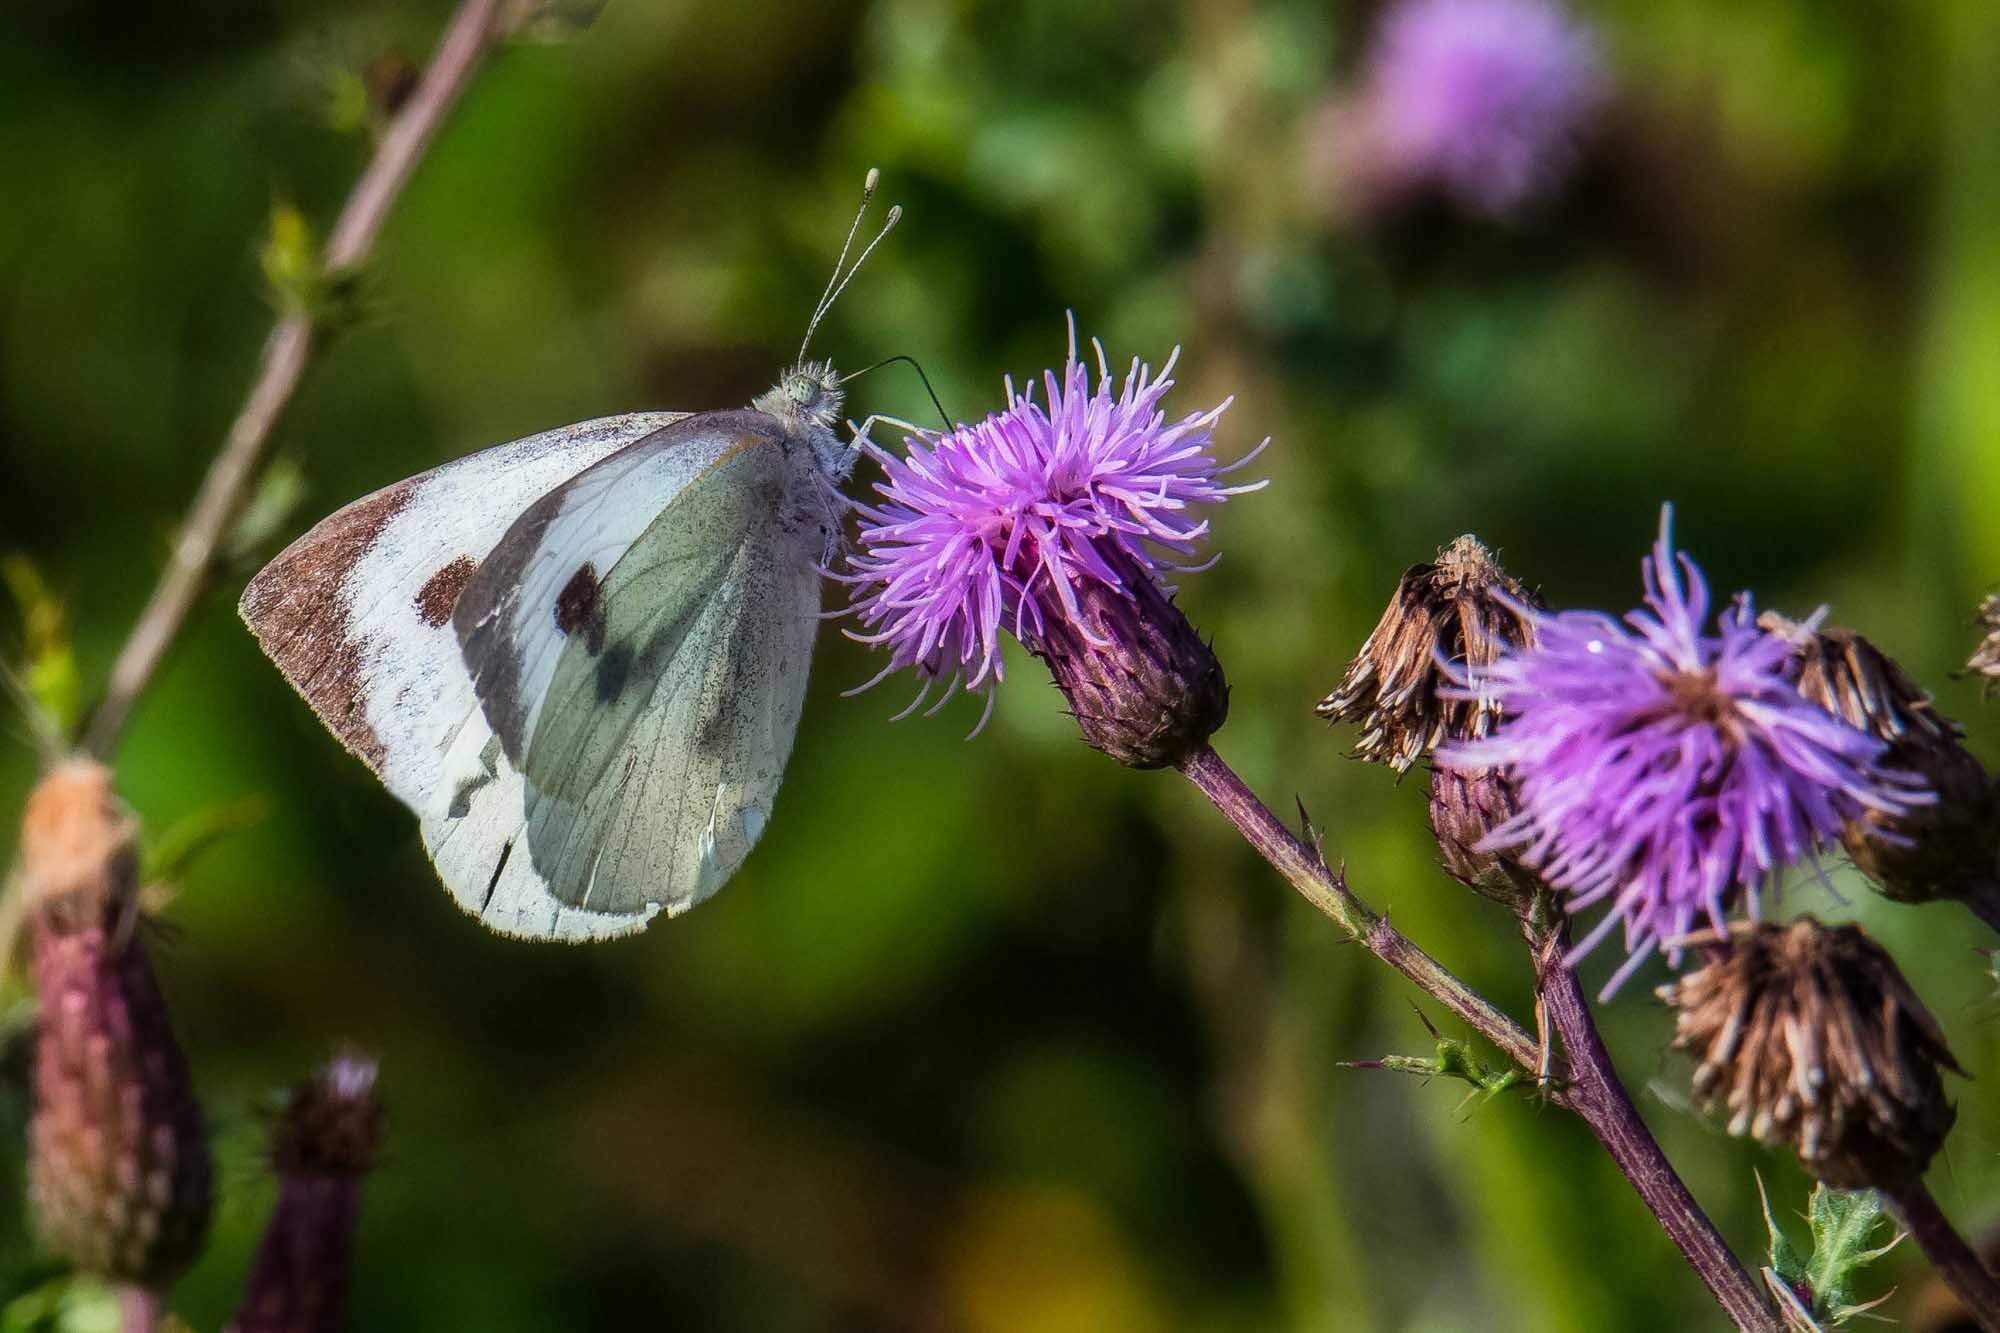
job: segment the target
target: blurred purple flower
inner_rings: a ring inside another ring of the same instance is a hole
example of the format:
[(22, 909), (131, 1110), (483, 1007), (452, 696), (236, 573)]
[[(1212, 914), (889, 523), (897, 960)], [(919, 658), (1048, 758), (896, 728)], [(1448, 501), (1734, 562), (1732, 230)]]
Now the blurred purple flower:
[(270, 1162), (280, 1180), (277, 1203), (268, 1222), (236, 1314), (224, 1333), (335, 1333), (344, 1326), (355, 1233), (359, 1217), (361, 1184), (380, 1159), (386, 1112), (376, 1088), (377, 1065), (371, 1057), (344, 1050), (313, 1076), (294, 1086), (271, 1128)]
[(1710, 594), (1696, 565), (1670, 548), (1670, 506), (1662, 511), (1660, 538), (1643, 566), (1647, 607), (1618, 620), (1594, 611), (1535, 615), (1537, 648), (1507, 655), (1461, 690), (1497, 701), (1506, 719), (1494, 735), (1440, 749), (1439, 761), (1456, 769), (1504, 768), (1516, 786), (1522, 810), (1489, 835), (1489, 849), (1514, 848), (1522, 863), (1565, 891), (1571, 912), (1608, 899), (1611, 910), (1578, 949), (1579, 958), (1621, 921), (1631, 956), (1605, 989), (1607, 997), (1664, 940), (1673, 955), (1700, 915), (1720, 930), (1731, 907), (1744, 895), (1755, 919), (1759, 893), (1786, 864), (1809, 857), (1863, 811), (1899, 814), (1933, 799), (1918, 776), (1882, 767), (1884, 742), (1839, 720), (1796, 693), (1793, 645), (1755, 625), (1748, 594), (1741, 594), (1705, 634)]
[(1383, 18), (1370, 53), (1366, 81), (1356, 112), (1354, 170), (1370, 183), (1386, 188), (1431, 183), (1473, 212), (1503, 216), (1553, 186), (1572, 163), (1579, 134), (1604, 99), (1605, 86), (1595, 37), (1553, 0), (1400, 0)]
[(1212, 454), (1212, 429), (1231, 400), (1170, 422), (1158, 405), (1170, 387), (1177, 348), (1157, 376), (1135, 359), (1117, 392), (1097, 343), (1098, 383), (1094, 393), (1076, 351), (1074, 323), (1063, 373), (1046, 372), (1047, 407), (1006, 381), (1007, 407), (975, 424), (912, 436), (904, 458), (864, 443), (884, 472), (878, 505), (856, 504), (862, 523), (843, 580), (854, 586), (852, 605), (866, 631), (852, 637), (889, 649), (890, 662), (863, 690), (903, 667), (915, 667), (925, 685), (907, 716), (940, 678), (990, 696), (1003, 674), (998, 640), (1003, 629), (1046, 657), (1053, 621), (1074, 626), (1088, 646), (1107, 647), (1108, 631), (1079, 608), (1101, 590), (1128, 604), (1163, 587), (1166, 571), (1181, 569), (1161, 554), (1192, 555), (1209, 526), (1188, 516), (1189, 506), (1216, 502), (1263, 485), (1228, 486), (1221, 479), (1257, 453), (1222, 468)]

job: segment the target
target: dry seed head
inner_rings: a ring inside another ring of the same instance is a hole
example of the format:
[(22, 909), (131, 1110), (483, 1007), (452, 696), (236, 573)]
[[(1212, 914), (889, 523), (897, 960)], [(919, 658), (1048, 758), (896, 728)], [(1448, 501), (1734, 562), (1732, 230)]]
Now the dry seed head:
[(1659, 989), (1658, 994), (1678, 1011), (1674, 1046), (1694, 1056), (1693, 1097), (1701, 1109), (1728, 1113), (1727, 1132), (1793, 1148), (1809, 1173), (1835, 1188), (1898, 1188), (1920, 1177), (1956, 1118), (1944, 1094), (1942, 1071), (1963, 1073), (1948, 1051), (1942, 1031), (1884, 950), (1853, 924), (1829, 928), (1808, 917), (1784, 925), (1743, 923), (1725, 935), (1687, 941), (1707, 944), (1716, 954), (1708, 964)]
[(1793, 642), (1800, 670), (1796, 682), (1799, 693), (1850, 725), (1887, 743), (1882, 765), (1921, 775), (1937, 799), (1895, 815), (1872, 810), (1846, 825), (1841, 839), (1851, 858), (1888, 898), (1906, 903), (1957, 897), (1993, 878), (2000, 855), (2000, 814), (1989, 774), (1961, 743), (1964, 732), (1958, 723), (1936, 710), (1931, 697), (1893, 660), (1860, 634), (1841, 628), (1817, 630), (1768, 611), (1759, 617), (1758, 626)]
[(1405, 572), (1388, 607), (1340, 682), (1314, 709), (1322, 718), (1361, 725), (1355, 755), (1402, 772), (1445, 740), (1485, 736), (1498, 721), (1498, 709), (1487, 699), (1441, 699), (1439, 688), (1452, 684), (1439, 659), (1469, 667), (1474, 675), (1509, 650), (1534, 644), (1533, 614), (1540, 601), (1498, 566), (1486, 548), (1468, 533), (1440, 552), (1435, 563), (1414, 565)]

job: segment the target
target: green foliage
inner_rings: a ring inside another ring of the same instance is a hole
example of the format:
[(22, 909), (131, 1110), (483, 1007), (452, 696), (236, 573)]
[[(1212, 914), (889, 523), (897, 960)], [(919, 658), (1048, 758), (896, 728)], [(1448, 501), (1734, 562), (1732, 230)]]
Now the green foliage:
[[(1402, 1067), (1491, 1099), (1467, 1122), (1415, 1080), (1342, 1074), (1333, 1060), (1406, 1046), (1409, 988), (1300, 904), (1172, 775), (1129, 774), (1083, 749), (1034, 661), (1013, 653), (992, 723), (968, 743), (977, 704), (889, 725), (914, 682), (841, 698), (881, 663), (827, 627), (788, 780), (758, 852), (719, 898), (630, 942), (566, 951), (489, 938), (444, 899), (404, 810), (310, 718), (231, 611), (249, 566), (327, 511), (465, 451), (606, 412), (736, 406), (767, 387), (796, 347), (868, 165), (907, 217), (823, 326), (815, 347), (849, 370), (898, 351), (917, 355), (952, 415), (973, 420), (1063, 351), (1065, 309), (1120, 362), (1185, 346), (1170, 412), (1238, 396), (1219, 433), (1226, 455), (1275, 437), (1255, 471), (1273, 485), (1212, 515), (1220, 565), (1182, 580), (1181, 603), (1215, 643), (1233, 690), (1219, 749), (1276, 805), (1300, 793), (1359, 891), (1418, 943), (1526, 1023), (1534, 1000), (1516, 923), (1438, 872), (1420, 782), (1345, 761), (1353, 737), (1308, 713), (1371, 628), (1401, 570), (1470, 530), (1554, 605), (1628, 609), (1662, 499), (1717, 587), (1800, 615), (1823, 603), (1901, 658), (1988, 761), (2000, 758), (2000, 710), (1959, 679), (1970, 609), (2000, 574), (2000, 378), (1993, 375), (2000, 105), (1990, 7), (1637, 0), (1575, 6), (1598, 23), (1620, 98), (1573, 191), (1504, 226), (1424, 210), (1371, 225), (1328, 215), (1322, 115), (1351, 84), (1376, 6), (1128, 0), (778, 0), (706, 5), (622, 0), (563, 47), (506, 46), (448, 123), (389, 220), (366, 284), (370, 315), (317, 361), (276, 435), (280, 458), (228, 544), (233, 575), (204, 598), (130, 727), (119, 783), (182, 885), (156, 965), (218, 1125), (348, 1037), (379, 1052), (392, 1113), (388, 1165), (365, 1196), (351, 1327), (374, 1330), (1050, 1328), (1318, 1329), (1357, 1333), (1678, 1333), (1716, 1318), (1589, 1137), (1567, 1115), (1512, 1095), (1488, 1052), (1428, 1040)], [(275, 304), (345, 327), (319, 244), (368, 150), (365, 76), (375, 52), (428, 53), (450, 4), (257, 6), (195, 0), (152, 23), (98, 5), (1, 5), (0, 549), (27, 553), (47, 637), (5, 628), (3, 654), (65, 735), (143, 604), (167, 541), (243, 394)], [(1967, 1067), (1950, 1167), (1971, 1215), (2000, 1188), (2000, 1107), (2000, 1030), (1968, 917), (1881, 904), (1830, 864), (1846, 906), (1801, 881), (1783, 907), (1860, 918), (1904, 961)], [(226, 1176), (214, 1244), (174, 1298), (196, 1328), (223, 1327), (255, 1245), (269, 1186), (251, 1164)], [(1650, 1104), (1646, 1114), (1740, 1253), (1761, 1233), (1748, 1149)], [(1666, 1067), (1654, 964), (1601, 1014), (1619, 1068), (1636, 1081)], [(916, 378), (895, 366), (852, 382), (851, 413), (928, 417)], [(18, 809), (37, 761), (0, 727), (0, 813)], [(349, 53), (337, 134), (301, 48)], [(1920, 1284), (1907, 1246), (1871, 1269), (1906, 1293)], [(267, 816), (215, 839), (235, 803), (256, 796)], [(1593, 992), (1615, 961), (1612, 940), (1585, 965)]]
[[(24, 632), (17, 684), (18, 701), (26, 713), (26, 721), (45, 753), (60, 748), (62, 739), (70, 735), (81, 718), (83, 689), (65, 606), (52, 592), (35, 565), (23, 555), (0, 555), (0, 581), (4, 581), (16, 606)], [(8, 664), (0, 663), (0, 669), (13, 670)]]
[(117, 1333), (123, 1325), (116, 1292), (101, 1282), (84, 1276), (66, 1274), (52, 1277), (0, 1306), (0, 1333)]
[(1801, 1253), (1772, 1216), (1761, 1177), (1757, 1183), (1769, 1237), (1770, 1267), (1808, 1307), (1813, 1320), (1831, 1326), (1840, 1326), (1879, 1307), (1888, 1296), (1859, 1301), (1855, 1282), (1861, 1270), (1888, 1255), (1903, 1239), (1898, 1234), (1879, 1246), (1871, 1243), (1884, 1228), (1893, 1226), (1876, 1191), (1840, 1191), (1816, 1183), (1809, 1204), (1810, 1248)]
[(1358, 1069), (1382, 1069), (1416, 1076), (1426, 1081), (1440, 1077), (1459, 1080), (1471, 1086), (1467, 1101), (1477, 1098), (1484, 1101), (1527, 1082), (1527, 1077), (1522, 1070), (1511, 1064), (1489, 1063), (1470, 1042), (1442, 1036), (1428, 1018), (1418, 1011), (1418, 1017), (1436, 1044), (1433, 1054), (1428, 1056), (1387, 1055), (1375, 1060), (1340, 1062), (1344, 1067)]
[(281, 456), (267, 465), (233, 524), (224, 543), (225, 560), (235, 566), (269, 558), (282, 540), (292, 534), (299, 508), (311, 490), (302, 465), (291, 456)]

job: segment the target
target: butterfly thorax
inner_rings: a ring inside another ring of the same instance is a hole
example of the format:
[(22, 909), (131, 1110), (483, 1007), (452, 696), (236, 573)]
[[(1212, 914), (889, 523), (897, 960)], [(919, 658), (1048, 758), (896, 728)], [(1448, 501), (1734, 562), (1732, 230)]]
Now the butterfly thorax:
[(846, 505), (839, 488), (853, 468), (857, 452), (855, 447), (834, 434), (844, 397), (840, 379), (829, 361), (802, 361), (788, 370), (772, 388), (752, 401), (752, 409), (773, 417), (784, 427), (787, 447), (795, 460), (786, 527), (823, 552), (831, 552)]

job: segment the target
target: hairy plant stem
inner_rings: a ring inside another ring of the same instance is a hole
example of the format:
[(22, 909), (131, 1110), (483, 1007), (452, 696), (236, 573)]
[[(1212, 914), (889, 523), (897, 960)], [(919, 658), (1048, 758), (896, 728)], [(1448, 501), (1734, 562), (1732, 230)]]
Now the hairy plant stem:
[(1203, 746), (1181, 762), (1182, 771), (1276, 870), (1309, 902), (1354, 939), (1452, 1011), (1524, 1069), (1546, 1078), (1548, 1100), (1581, 1116), (1736, 1327), (1749, 1333), (1783, 1333), (1784, 1325), (1678, 1177), (1618, 1081), (1572, 971), (1563, 963), (1561, 927), (1543, 934), (1555, 944), (1536, 950), (1539, 989), (1551, 1024), (1562, 1039), (1569, 1067), (1550, 1069), (1541, 1042), (1392, 927), (1350, 890), (1343, 873), (1331, 869), (1317, 848), (1291, 832), (1210, 747)]
[(1180, 768), (1252, 845), (1305, 899), (1376, 956), (1399, 971), (1527, 1070), (1537, 1069), (1540, 1051), (1534, 1036), (1437, 962), (1351, 892), (1342, 873), (1329, 867), (1318, 849), (1294, 835), (1209, 746), (1202, 746), (1184, 760)]
[(1767, 1302), (1755, 1278), (1734, 1255), (1666, 1157), (1623, 1086), (1595, 1024), (1580, 983), (1568, 961), (1568, 920), (1542, 895), (1540, 913), (1523, 912), (1523, 927), (1536, 962), (1537, 988), (1548, 1023), (1560, 1040), (1567, 1066), (1567, 1106), (1584, 1121), (1716, 1301), (1739, 1329), (1781, 1333), (1785, 1325)]
[[(266, 341), (254, 384), (203, 480), (157, 584), (112, 667), (105, 693), (85, 732), (85, 750), (104, 759), (114, 751), (134, 705), (150, 681), (208, 579), (218, 549), (253, 483), (277, 424), (320, 343), (310, 314), (287, 314), (278, 321)], [(330, 232), (322, 263), (330, 275), (354, 271), (366, 260), (393, 204), (493, 42), (501, 0), (464, 0), (451, 20), (422, 79), (385, 130)]]
[(1929, 1260), (1937, 1273), (1962, 1303), (1971, 1319), (1985, 1333), (2000, 1333), (2000, 1284), (1971, 1246), (1954, 1227), (1925, 1185), (1919, 1180), (1904, 1189), (1882, 1191), (1891, 1210)]

